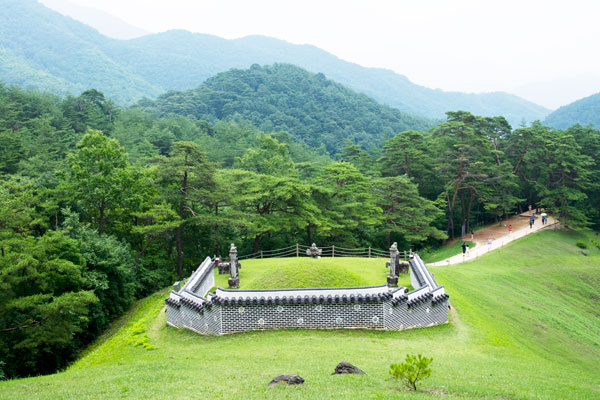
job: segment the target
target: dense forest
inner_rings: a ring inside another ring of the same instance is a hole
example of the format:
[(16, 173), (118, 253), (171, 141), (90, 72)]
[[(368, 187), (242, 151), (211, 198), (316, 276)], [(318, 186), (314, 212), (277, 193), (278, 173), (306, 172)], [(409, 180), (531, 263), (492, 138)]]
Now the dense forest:
[(573, 125), (578, 124), (585, 126), (590, 124), (596, 127), (600, 127), (600, 93), (597, 93), (561, 107), (547, 116), (543, 124), (556, 128), (565, 129)]
[[(123, 110), (96, 89), (65, 97), (0, 85), (0, 359), (7, 377), (49, 373), (61, 368), (136, 300), (185, 276), (207, 255), (223, 255), (227, 243), (236, 242), (241, 255), (297, 243), (385, 248), (394, 240), (404, 249), (436, 246), (480, 224), (499, 220), (530, 205), (544, 207), (568, 226), (584, 226), (599, 221), (600, 197), (600, 131), (577, 125), (564, 130), (552, 129), (539, 123), (513, 130), (503, 117), (479, 117), (463, 111), (449, 112), (445, 121), (426, 130), (401, 130), (380, 137), (381, 148), (367, 148), (355, 143), (356, 133), (340, 128), (335, 139), (342, 145), (324, 147), (303, 138), (295, 125), (272, 125), (273, 130), (259, 127), (260, 119), (251, 113), (226, 114), (190, 109), (191, 117), (142, 105)], [(271, 90), (268, 84), (260, 84), (261, 76), (278, 68), (255, 68), (230, 75), (257, 78), (255, 87), (217, 77), (199, 95), (198, 110), (211, 110), (211, 91), (220, 91), (216, 98), (241, 100), (240, 90), (245, 90), (246, 101), (251, 103), (253, 90)], [(320, 96), (342, 91), (320, 75), (305, 75), (307, 83), (322, 83)], [(318, 111), (337, 113), (332, 101)], [(333, 117), (320, 123), (344, 125)], [(291, 96), (281, 100), (286, 106), (294, 104)], [(383, 111), (381, 117), (396, 115), (393, 110)], [(256, 110), (269, 105), (257, 100)], [(318, 140), (316, 125), (310, 140)]]
[(210, 77), (233, 68), (248, 69), (252, 64), (267, 65), (278, 63), (291, 63), (315, 73), (323, 73), (330, 79), (402, 111), (430, 118), (443, 119), (447, 110), (460, 109), (484, 116), (502, 115), (514, 125), (543, 118), (551, 111), (524, 99), (504, 92), (474, 94), (436, 90), (414, 84), (406, 77), (385, 69), (367, 68), (343, 60), (312, 45), (297, 45), (273, 38), (253, 36), (232, 40), (184, 31), (168, 31), (131, 40), (115, 40), (103, 36), (92, 28), (47, 8), (35, 0), (3, 0), (0, 18), (0, 77), (9, 84), (50, 90), (54, 93), (75, 95), (91, 87), (100, 90), (120, 105), (129, 105), (145, 96), (153, 98), (167, 90), (185, 90), (194, 88)]
[(154, 102), (146, 100), (139, 103), (159, 116), (174, 114), (193, 117), (199, 120), (214, 121), (234, 118), (249, 121), (264, 131), (286, 131), (297, 141), (316, 147), (324, 146), (330, 152), (338, 152), (344, 144), (342, 138), (365, 147), (380, 147), (385, 139), (400, 131), (409, 130), (425, 131), (434, 125), (433, 121), (413, 116), (380, 104), (365, 95), (358, 94), (328, 79), (322, 74), (312, 74), (296, 66), (285, 64), (262, 67), (254, 64), (249, 70), (231, 70), (209, 79), (202, 85), (195, 89), (183, 92), (170, 91), (162, 95)]

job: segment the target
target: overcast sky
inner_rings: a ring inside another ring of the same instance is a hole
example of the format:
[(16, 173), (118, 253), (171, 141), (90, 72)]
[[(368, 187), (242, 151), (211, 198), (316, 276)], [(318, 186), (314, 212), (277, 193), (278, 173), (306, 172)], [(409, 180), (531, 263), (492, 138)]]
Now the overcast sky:
[[(523, 91), (540, 92), (537, 83), (544, 82), (546, 92), (552, 92), (548, 85), (563, 85), (563, 98), (576, 83), (581, 87), (575, 96), (587, 95), (600, 91), (600, 54), (598, 42), (600, 35), (600, 2), (592, 0), (519, 0), (486, 1), (464, 0), (401, 0), (335, 1), (235, 0), (70, 0), (71, 2), (106, 11), (135, 26), (151, 32), (178, 29), (211, 34), (230, 39), (255, 34), (270, 36), (298, 44), (313, 44), (343, 59), (365, 66), (387, 68), (406, 76), (413, 82), (433, 88), (471, 92), (503, 90), (523, 95)], [(550, 103), (552, 93), (542, 95), (541, 103), (548, 97), (547, 106), (557, 106)]]

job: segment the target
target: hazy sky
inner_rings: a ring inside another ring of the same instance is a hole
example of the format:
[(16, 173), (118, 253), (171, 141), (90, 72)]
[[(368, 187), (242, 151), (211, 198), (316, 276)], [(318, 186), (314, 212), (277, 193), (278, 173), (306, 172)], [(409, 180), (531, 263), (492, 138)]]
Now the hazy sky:
[(558, 82), (567, 87), (562, 91), (568, 91), (569, 79), (583, 81), (581, 91), (600, 92), (600, 76), (595, 84), (585, 77), (599, 76), (600, 54), (598, 43), (600, 36), (600, 2), (575, 0), (504, 0), (500, 1), (384, 0), (355, 1), (305, 0), (300, 1), (268, 0), (69, 0), (75, 3), (103, 10), (152, 33), (177, 28), (229, 38), (258, 34), (274, 37), (298, 44), (313, 44), (343, 59), (367, 66), (388, 68), (406, 76), (413, 82), (434, 88), (472, 92), (501, 90), (519, 93), (518, 88), (527, 84), (533, 92), (537, 82)]

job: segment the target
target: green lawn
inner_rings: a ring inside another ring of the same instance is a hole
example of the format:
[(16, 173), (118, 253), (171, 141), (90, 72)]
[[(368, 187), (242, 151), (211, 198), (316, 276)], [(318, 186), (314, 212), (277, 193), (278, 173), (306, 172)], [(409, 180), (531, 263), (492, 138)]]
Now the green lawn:
[[(242, 267), (240, 273), (240, 289), (306, 288), (315, 287), (341, 287), (378, 285), (385, 284), (389, 270), (386, 266), (387, 259), (349, 258), (328, 258), (314, 259), (306, 257), (292, 257), (279, 259), (254, 259), (241, 261)], [(229, 275), (216, 275), (216, 285), (227, 289)], [(409, 287), (411, 283), (407, 274), (399, 277), (399, 285)]]
[[(105, 341), (100, 341), (64, 373), (0, 383), (0, 399), (92, 399), (102, 398), (163, 399), (359, 399), (416, 398), (506, 399), (600, 399), (600, 250), (590, 247), (586, 258), (574, 244), (578, 240), (589, 241), (590, 235), (545, 231), (516, 241), (475, 260), (449, 267), (432, 268), (437, 281), (446, 286), (453, 307), (450, 324), (399, 332), (354, 330), (326, 331), (295, 330), (244, 333), (220, 337), (204, 337), (189, 331), (166, 327), (163, 309), (166, 291), (142, 300), (124, 325)], [(390, 363), (401, 361), (408, 352), (434, 357), (432, 377), (424, 382), (423, 392), (412, 393), (399, 389), (399, 385), (390, 380), (387, 370)], [(384, 261), (340, 258), (318, 265), (352, 272), (348, 281), (335, 273), (324, 278), (324, 282), (362, 282), (378, 285), (385, 277)], [(279, 283), (278, 278), (270, 278), (268, 272), (279, 266), (300, 261), (295, 259), (243, 261), (241, 283), (252, 287)], [(282, 373), (298, 373), (307, 380), (302, 387), (266, 387), (271, 378)], [(331, 376), (336, 364), (343, 360), (353, 363), (368, 374), (358, 376)], [(159, 348), (150, 351), (131, 343), (146, 334), (147, 342)], [(313, 282), (310, 277), (302, 276), (301, 282)]]

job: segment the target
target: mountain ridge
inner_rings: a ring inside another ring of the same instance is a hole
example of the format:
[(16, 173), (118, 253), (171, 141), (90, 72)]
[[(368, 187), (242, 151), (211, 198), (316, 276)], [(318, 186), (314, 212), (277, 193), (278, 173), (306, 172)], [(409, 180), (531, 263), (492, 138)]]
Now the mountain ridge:
[(560, 129), (565, 129), (576, 124), (584, 126), (591, 124), (597, 128), (600, 127), (600, 93), (596, 93), (573, 102), (559, 108), (550, 114), (544, 119), (543, 124)]
[[(92, 28), (52, 10), (33, 0), (6, 0), (4, 22), (0, 28), (0, 54), (8, 54), (0, 59), (0, 71), (6, 83), (45, 89), (61, 89), (60, 94), (75, 94), (92, 87), (102, 91), (122, 104), (131, 104), (143, 97), (155, 97), (168, 90), (184, 90), (196, 87), (210, 77), (233, 68), (249, 68), (252, 64), (267, 65), (278, 63), (290, 63), (315, 73), (322, 73), (333, 80), (374, 98), (378, 101), (406, 112), (436, 119), (445, 118), (445, 112), (460, 109), (484, 116), (504, 115), (514, 126), (524, 120), (528, 122), (545, 117), (551, 111), (509, 93), (473, 94), (435, 90), (414, 84), (406, 77), (389, 70), (365, 67), (346, 61), (313, 45), (296, 45), (278, 39), (257, 35), (230, 40), (211, 35), (174, 30), (127, 40), (112, 39), (104, 36)], [(24, 77), (20, 71), (27, 71)]]

